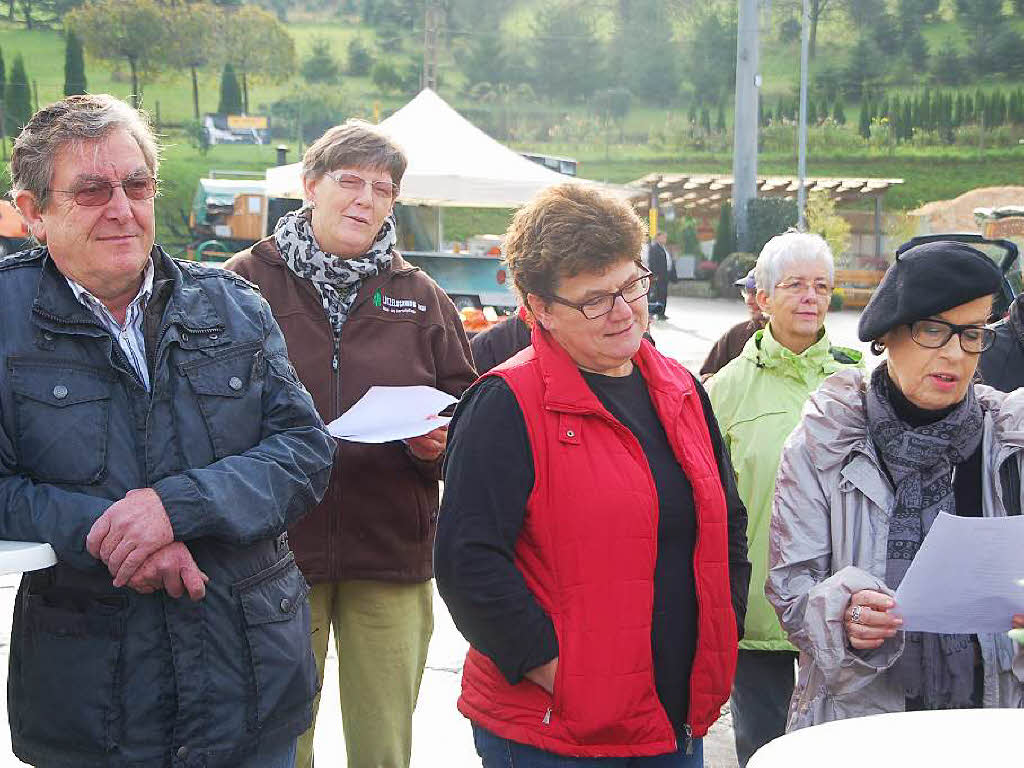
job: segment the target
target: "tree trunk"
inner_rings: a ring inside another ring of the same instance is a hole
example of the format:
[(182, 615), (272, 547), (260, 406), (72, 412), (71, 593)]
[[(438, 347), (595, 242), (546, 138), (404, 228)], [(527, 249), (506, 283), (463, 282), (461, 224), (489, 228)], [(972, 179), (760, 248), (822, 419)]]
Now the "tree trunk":
[(15, 0), (8, 0), (8, 21), (13, 22), (15, 21)]
[(128, 60), (131, 71), (131, 82), (132, 86), (131, 101), (132, 105), (138, 110), (140, 99), (137, 70), (137, 63), (135, 58), (129, 56)]
[(200, 121), (197, 72), (195, 66), (191, 66), (192, 89), (194, 112), (195, 119)]
[(28, 30), (33, 30), (32, 9), (32, 5), (31, 0), (21, 0), (23, 13), (25, 18), (26, 28)]
[(814, 59), (815, 55), (817, 31), (818, 23), (821, 12), (821, 0), (811, 0), (809, 12), (810, 21), (809, 44), (809, 58)]
[(244, 70), (242, 73), (243, 107), (243, 111), (245, 114), (249, 114), (249, 98), (247, 82), (247, 74)]

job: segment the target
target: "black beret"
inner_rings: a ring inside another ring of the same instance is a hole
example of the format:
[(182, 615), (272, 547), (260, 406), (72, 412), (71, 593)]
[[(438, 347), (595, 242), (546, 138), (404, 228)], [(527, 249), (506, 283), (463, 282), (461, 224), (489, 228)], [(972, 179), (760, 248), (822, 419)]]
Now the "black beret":
[(893, 328), (938, 314), (984, 296), (997, 293), (1001, 288), (1002, 274), (997, 265), (982, 252), (960, 242), (936, 241), (918, 245), (905, 251), (888, 269), (859, 319), (858, 334), (860, 340), (866, 342), (876, 340)]

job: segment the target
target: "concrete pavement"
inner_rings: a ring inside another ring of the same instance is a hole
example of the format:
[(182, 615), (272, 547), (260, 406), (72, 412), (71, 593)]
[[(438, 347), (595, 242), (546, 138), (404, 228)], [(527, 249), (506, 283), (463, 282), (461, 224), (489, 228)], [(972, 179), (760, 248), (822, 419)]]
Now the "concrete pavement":
[[(467, 645), (452, 623), (443, 603), (435, 594), (435, 628), (414, 723), (412, 768), (479, 768), (468, 723), (456, 710), (462, 664)], [(651, 331), (660, 350), (696, 372), (715, 340), (730, 327), (746, 318), (746, 307), (739, 301), (670, 297), (667, 309), (669, 320), (653, 322)], [(345, 766), (346, 762), (338, 703), (337, 660), (332, 649), (327, 662), (321, 711), (315, 741), (318, 768)], [(727, 712), (714, 727), (705, 742), (705, 761), (707, 768), (735, 768), (736, 760), (732, 742), (731, 721)], [(11, 619), (18, 576), (0, 577), (0, 683), (5, 691)], [(831, 314), (827, 324), (833, 343), (858, 348), (868, 354), (867, 345), (856, 341), (856, 324), (860, 313), (847, 311)], [(0, 725), (0, 766), (23, 766), (10, 752), (10, 737), (6, 722), (6, 696), (0, 695), (0, 707), (3, 716)]]

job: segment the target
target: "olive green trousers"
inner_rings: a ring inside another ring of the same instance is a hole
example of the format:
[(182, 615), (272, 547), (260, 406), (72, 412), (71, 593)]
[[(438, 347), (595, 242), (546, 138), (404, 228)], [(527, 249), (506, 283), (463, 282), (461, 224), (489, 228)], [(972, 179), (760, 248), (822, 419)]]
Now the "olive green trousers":
[[(410, 584), (369, 581), (345, 581), (314, 585), (310, 594), (312, 621), (312, 643), (317, 665), (319, 682), (322, 688), (329, 639), (332, 629), (339, 665), (340, 702), (348, 768), (408, 768), (411, 754), (412, 717), (419, 691), (433, 627), (432, 601), (433, 581)], [(315, 722), (320, 703), (319, 694), (314, 704), (314, 725), (299, 738), (295, 768), (310, 768), (313, 764), (313, 746)], [(316, 760), (316, 768), (328, 768), (342, 765), (336, 757), (321, 755)]]

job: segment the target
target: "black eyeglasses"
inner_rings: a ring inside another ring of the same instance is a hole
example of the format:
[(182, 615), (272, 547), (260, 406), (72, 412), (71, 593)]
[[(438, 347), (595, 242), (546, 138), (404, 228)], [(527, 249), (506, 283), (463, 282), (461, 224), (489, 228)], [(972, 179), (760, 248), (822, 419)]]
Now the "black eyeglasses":
[(89, 181), (72, 190), (48, 189), (47, 192), (58, 192), (73, 195), (74, 202), (78, 205), (86, 207), (95, 207), (107, 204), (112, 198), (114, 189), (121, 187), (129, 200), (140, 201), (151, 199), (156, 196), (158, 189), (157, 178), (144, 176), (128, 178), (117, 182), (95, 181)]
[(954, 334), (958, 335), (961, 348), (965, 353), (978, 354), (990, 348), (996, 339), (996, 333), (992, 328), (975, 325), (959, 325), (936, 319), (925, 319), (910, 323), (911, 337), (919, 346), (936, 349), (944, 347)]
[(619, 291), (600, 295), (582, 303), (571, 302), (556, 295), (552, 294), (546, 297), (550, 300), (575, 309), (582, 313), (588, 319), (597, 319), (611, 312), (614, 307), (616, 298), (621, 296), (626, 303), (632, 303), (649, 294), (653, 284), (654, 274), (648, 271), (646, 273), (621, 287)]

